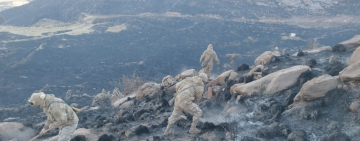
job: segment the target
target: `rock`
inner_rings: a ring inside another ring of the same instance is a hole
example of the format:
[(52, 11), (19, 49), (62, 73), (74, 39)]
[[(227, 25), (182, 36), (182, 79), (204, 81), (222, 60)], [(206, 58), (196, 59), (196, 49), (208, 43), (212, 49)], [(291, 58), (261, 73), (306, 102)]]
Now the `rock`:
[(69, 141), (87, 141), (86, 137), (83, 135), (78, 135), (76, 136)]
[(346, 47), (342, 44), (338, 44), (334, 46), (333, 45), (332, 50), (334, 52), (345, 52), (346, 51)]
[(304, 50), (305, 53), (308, 54), (313, 54), (322, 52), (327, 51), (332, 51), (332, 48), (329, 46), (325, 46), (321, 47), (308, 50)]
[(333, 132), (332, 134), (324, 136), (319, 139), (319, 141), (351, 141), (351, 140), (345, 133), (339, 132)]
[(130, 110), (134, 105), (134, 101), (128, 101), (124, 102), (124, 103), (120, 105), (119, 110), (119, 111), (115, 116), (116, 118), (119, 117), (124, 113)]
[(162, 79), (162, 83), (160, 85), (163, 87), (169, 87), (173, 85), (174, 85), (175, 82), (170, 75), (168, 75)]
[(120, 89), (116, 87), (115, 87), (112, 94), (110, 98), (111, 100), (112, 105), (115, 107), (114, 105), (117, 105), (114, 103), (117, 103), (115, 102), (122, 98), (126, 96), (118, 90)]
[(264, 127), (259, 129), (256, 134), (256, 136), (262, 138), (271, 139), (277, 137), (283, 136), (287, 137), (290, 131), (290, 129), (286, 126), (279, 126), (275, 125), (275, 126)]
[(117, 124), (126, 123), (130, 121), (134, 121), (135, 120), (133, 116), (133, 115), (130, 114), (126, 114), (116, 119), (115, 122)]
[(300, 50), (291, 56), (304, 56), (306, 54), (314, 54), (326, 51), (330, 51), (333, 49), (329, 46), (322, 46), (324, 47), (315, 48), (307, 50)]
[(123, 104), (125, 102), (129, 99), (134, 98), (136, 95), (136, 93), (132, 93), (132, 94), (125, 96), (124, 97), (117, 100), (113, 102), (112, 101), (112, 106), (115, 108), (119, 107), (119, 105)]
[(345, 82), (352, 81), (356, 81), (360, 80), (360, 61), (353, 63), (348, 66), (343, 70), (340, 73), (339, 71), (339, 76), (341, 80), (341, 81)]
[(307, 140), (306, 136), (306, 132), (302, 130), (299, 130), (292, 132), (288, 135), (287, 140), (290, 141), (305, 141)]
[(297, 56), (299, 56), (300, 57), (305, 55), (305, 53), (301, 50), (300, 49), (296, 55)]
[(111, 101), (110, 99), (111, 95), (106, 93), (100, 93), (96, 95), (93, 99), (92, 105), (93, 107), (96, 106), (100, 106), (98, 107), (103, 108), (111, 106)]
[[(22, 124), (21, 123), (9, 122), (0, 122), (0, 135), (2, 139), (3, 140), (5, 141), (14, 139), (22, 141), (28, 140), (35, 136), (35, 132), (33, 129), (26, 127)], [(22, 136), (19, 136), (20, 135)]]
[(345, 67), (345, 65), (339, 62), (340, 63), (331, 64), (325, 67), (325, 72), (330, 75), (333, 76), (338, 76), (340, 71), (342, 71)]
[(352, 54), (348, 62), (346, 63), (349, 65), (350, 65), (359, 61), (360, 61), (360, 47), (358, 47)]
[(138, 89), (136, 93), (136, 98), (137, 100), (141, 100), (144, 96), (149, 96), (150, 98), (154, 96), (154, 95), (160, 91), (160, 84), (159, 84), (152, 82), (148, 82), (144, 84), (140, 87)]
[(334, 65), (340, 63), (340, 57), (336, 55), (332, 55), (329, 59), (329, 63), (330, 65)]
[(137, 127), (134, 132), (135, 132), (136, 135), (144, 134), (145, 132), (145, 134), (150, 133), (149, 128), (147, 126), (141, 125)]
[(352, 112), (357, 112), (357, 108), (358, 109), (360, 105), (360, 101), (358, 101), (351, 103), (351, 105), (349, 106), (349, 110)]
[(304, 84), (303, 85), (299, 93), (295, 96), (294, 101), (296, 102), (301, 100), (308, 101), (323, 97), (325, 96), (327, 92), (337, 87), (338, 83), (338, 77), (333, 77), (329, 75), (325, 74), (327, 75), (320, 76), (312, 79)]
[(100, 136), (98, 140), (99, 141), (116, 141), (116, 137), (112, 135), (111, 135), (104, 134)]
[(340, 44), (346, 47), (347, 50), (351, 50), (356, 48), (360, 46), (360, 35), (355, 35), (354, 37), (348, 40), (341, 42)]
[(198, 74), (199, 73), (194, 70), (196, 69), (191, 69), (187, 70), (183, 72), (175, 77), (176, 80), (179, 81), (188, 77), (197, 76)]
[(304, 104), (300, 112), (300, 117), (304, 119), (310, 120), (314, 120), (318, 118), (320, 114), (319, 108), (323, 106), (324, 105), (323, 101), (314, 101), (310, 102)]
[(270, 63), (273, 57), (276, 56), (280, 56), (281, 54), (280, 52), (276, 51), (266, 51), (263, 53), (255, 59), (254, 64), (255, 66), (260, 65), (264, 65)]
[(237, 93), (241, 95), (247, 95), (249, 96), (255, 94), (273, 94), (287, 89), (291, 87), (297, 83), (299, 78), (302, 74), (310, 71), (310, 68), (307, 66), (298, 65), (300, 66), (296, 66), (281, 70), (277, 71), (257, 80), (254, 81), (246, 84), (242, 83), (233, 85), (230, 89), (232, 94)]
[(202, 138), (206, 140), (219, 140), (219, 137), (218, 139), (214, 131), (210, 132), (207, 132), (201, 135)]
[(209, 86), (214, 86), (220, 84), (218, 85), (223, 85), (227, 82), (225, 81), (229, 81), (233, 80), (238, 79), (239, 75), (238, 77), (238, 73), (233, 70), (229, 70), (229, 71), (224, 72), (217, 77), (213, 80), (209, 82)]
[(243, 64), (237, 68), (237, 71), (242, 71), (251, 69), (249, 67), (249, 65), (248, 65), (244, 63), (245, 64)]
[(310, 59), (310, 60), (306, 62), (306, 65), (310, 67), (311, 68), (315, 67), (315, 66), (317, 63), (315, 59)]
[(80, 136), (91, 137), (92, 134), (93, 136), (91, 129), (82, 128), (78, 128), (80, 129), (75, 130), (73, 134), (74, 138), (76, 136)]

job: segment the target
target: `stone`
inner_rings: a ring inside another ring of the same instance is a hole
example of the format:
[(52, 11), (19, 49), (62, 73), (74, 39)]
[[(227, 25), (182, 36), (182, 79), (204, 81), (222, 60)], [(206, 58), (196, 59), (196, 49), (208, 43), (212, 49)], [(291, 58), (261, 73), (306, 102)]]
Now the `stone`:
[(312, 79), (304, 84), (303, 85), (299, 93), (295, 96), (294, 101), (299, 101), (301, 100), (308, 101), (323, 97), (325, 96), (327, 92), (335, 88), (337, 88), (338, 83), (339, 85), (338, 78), (339, 77), (333, 77), (329, 75), (326, 74)]
[(184, 79), (188, 77), (197, 76), (198, 74), (199, 73), (194, 70), (196, 69), (188, 69), (190, 70), (186, 70), (180, 74), (175, 77), (175, 79), (178, 81), (182, 81), (180, 80)]
[(336, 44), (336, 45), (332, 47), (332, 51), (335, 52), (345, 52), (346, 50), (346, 49), (345, 45), (341, 44)]
[[(10, 140), (14, 139), (22, 141), (25, 140), (29, 140), (36, 135), (34, 130), (30, 128), (24, 126), (23, 124), (14, 122), (0, 122), (0, 135), (2, 139), (2, 140), (7, 141), (5, 140)], [(19, 136), (20, 135), (22, 136)]]
[(349, 106), (349, 110), (352, 112), (357, 112), (357, 108), (358, 109), (360, 105), (360, 101), (358, 101), (351, 103), (351, 105)]
[(307, 140), (306, 136), (306, 132), (302, 130), (299, 130), (292, 132), (288, 135), (287, 140), (290, 141), (305, 141)]
[(110, 106), (111, 106), (111, 101), (110, 99), (111, 95), (106, 93), (100, 93), (96, 95), (93, 99), (92, 105), (93, 107), (95, 106), (99, 106), (100, 108), (104, 108)]
[(360, 79), (360, 61), (353, 63), (348, 66), (343, 70), (340, 73), (339, 71), (339, 76), (341, 80), (341, 81), (345, 82), (352, 81), (359, 81)]
[(249, 65), (248, 65), (244, 63), (245, 64), (243, 64), (237, 68), (237, 71), (242, 71), (251, 69), (249, 67)]
[(266, 51), (263, 53), (255, 59), (254, 64), (255, 66), (260, 65), (264, 65), (270, 63), (273, 57), (276, 56), (280, 56), (281, 54), (280, 52), (276, 51)]
[(160, 91), (160, 84), (159, 84), (152, 82), (148, 82), (144, 84), (140, 87), (138, 89), (136, 93), (136, 98), (137, 100), (141, 100), (143, 97), (148, 96), (151, 98), (157, 93)]
[(346, 47), (347, 50), (351, 50), (356, 48), (360, 46), (360, 35), (355, 35), (354, 37), (348, 40), (344, 41), (340, 43), (338, 43)]
[(358, 47), (352, 54), (348, 62), (346, 63), (349, 65), (353, 64), (359, 61), (360, 61), (360, 47)]
[(231, 94), (237, 93), (241, 95), (245, 95), (249, 96), (255, 94), (273, 94), (287, 89), (297, 84), (299, 78), (302, 74), (311, 70), (308, 66), (298, 65), (300, 66), (295, 66), (285, 69), (277, 71), (259, 79), (246, 84), (242, 83), (233, 85), (230, 89)]
[(217, 77), (213, 80), (209, 82), (209, 86), (222, 85), (226, 84), (226, 81), (230, 81), (233, 80), (238, 79), (239, 75), (238, 77), (238, 73), (233, 70), (229, 70), (229, 71), (224, 72)]

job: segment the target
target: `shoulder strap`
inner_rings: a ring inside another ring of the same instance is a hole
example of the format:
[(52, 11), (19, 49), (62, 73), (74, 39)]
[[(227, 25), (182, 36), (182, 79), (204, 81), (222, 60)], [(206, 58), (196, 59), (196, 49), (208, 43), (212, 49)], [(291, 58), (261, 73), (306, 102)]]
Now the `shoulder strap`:
[[(69, 105), (70, 109), (71, 107), (72, 109), (75, 113), (79, 113), (81, 110), (77, 108), (70, 106)], [(52, 104), (57, 103), (62, 103), (67, 104), (65, 102), (61, 101), (52, 101), (49, 106)]]
[(198, 87), (199, 86), (203, 86), (201, 85), (192, 85), (184, 89), (179, 92), (176, 93), (180, 93), (190, 88)]

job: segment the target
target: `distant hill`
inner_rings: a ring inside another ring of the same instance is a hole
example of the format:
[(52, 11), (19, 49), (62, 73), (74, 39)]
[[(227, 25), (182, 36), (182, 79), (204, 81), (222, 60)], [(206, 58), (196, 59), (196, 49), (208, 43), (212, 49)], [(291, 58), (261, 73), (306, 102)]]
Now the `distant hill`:
[(152, 13), (177, 12), (184, 14), (194, 15), (199, 14), (215, 14), (227, 19), (244, 17), (245, 18), (256, 19), (260, 17), (285, 18), (289, 18), (295, 16), (326, 16), (349, 15), (360, 15), (358, 8), (360, 5), (357, 0), (253, 0), (249, 1), (227, 0), (199, 0), (195, 1), (191, 0), (173, 0), (169, 1), (165, 0), (35, 0), (28, 4), (10, 9), (1, 12), (7, 20), (6, 23), (11, 25), (28, 26), (34, 24), (40, 20), (45, 18), (67, 22), (77, 20), (81, 13), (105, 15), (115, 14), (134, 15), (147, 12)]

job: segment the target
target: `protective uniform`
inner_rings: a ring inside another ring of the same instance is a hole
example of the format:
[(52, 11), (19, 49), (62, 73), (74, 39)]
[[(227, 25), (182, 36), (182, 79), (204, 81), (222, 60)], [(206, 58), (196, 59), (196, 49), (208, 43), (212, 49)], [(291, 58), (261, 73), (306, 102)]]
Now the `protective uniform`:
[(58, 141), (70, 141), (71, 137), (71, 136), (75, 130), (78, 124), (78, 118), (72, 107), (71, 107), (65, 103), (62, 99), (58, 98), (57, 98), (52, 94), (45, 94), (41, 92), (42, 93), (33, 93), (28, 101), (30, 102), (30, 104), (37, 108), (43, 108), (44, 113), (47, 115), (47, 120), (44, 127), (43, 128), (40, 133), (42, 135), (44, 134), (46, 130), (57, 128), (59, 128), (59, 132)]
[(213, 48), (212, 44), (209, 44), (207, 48), (207, 50), (205, 50), (201, 56), (200, 61), (202, 68), (202, 72), (206, 74), (208, 78), (210, 78), (212, 70), (213, 70), (213, 61), (215, 60), (217, 64), (219, 64), (219, 60), (216, 54), (216, 53), (213, 49)]
[(177, 94), (175, 99), (174, 108), (174, 109), (171, 116), (170, 116), (168, 120), (168, 124), (165, 132), (164, 135), (166, 135), (170, 133), (170, 129), (173, 124), (178, 120), (182, 119), (186, 119), (186, 117), (181, 113), (184, 111), (189, 113), (193, 115), (193, 119), (189, 132), (190, 133), (196, 134), (200, 132), (200, 130), (196, 129), (196, 125), (200, 118), (202, 114), (202, 111), (196, 103), (199, 102), (204, 91), (204, 82), (208, 82), (208, 78), (207, 78), (206, 74), (202, 73), (199, 76), (189, 77), (186, 78), (180, 82), (176, 84), (176, 90)]

